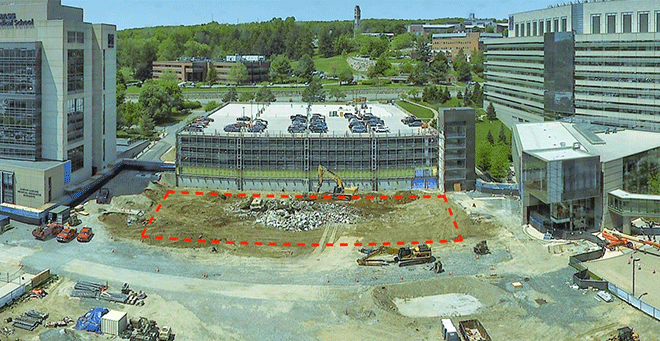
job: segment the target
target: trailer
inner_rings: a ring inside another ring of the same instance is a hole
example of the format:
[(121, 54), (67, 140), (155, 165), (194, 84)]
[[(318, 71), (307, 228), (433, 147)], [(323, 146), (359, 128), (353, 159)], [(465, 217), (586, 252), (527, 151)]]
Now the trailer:
[(471, 320), (459, 321), (459, 330), (461, 334), (465, 341), (491, 341), (491, 338), (479, 320), (475, 319)]
[(0, 287), (0, 307), (9, 306), (17, 299), (25, 293), (25, 284), (19, 284), (10, 282), (3, 285), (5, 286)]

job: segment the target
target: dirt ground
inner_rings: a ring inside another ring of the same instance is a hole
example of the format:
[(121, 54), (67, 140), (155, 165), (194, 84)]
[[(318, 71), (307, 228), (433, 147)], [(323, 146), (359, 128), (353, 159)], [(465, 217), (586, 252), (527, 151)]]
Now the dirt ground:
[[(108, 213), (98, 218), (106, 224), (114, 236), (131, 240), (141, 240), (140, 234), (145, 227), (150, 238), (143, 241), (151, 245), (185, 248), (215, 247), (239, 255), (278, 257), (310, 254), (313, 250), (312, 243), (324, 244), (335, 243), (342, 236), (349, 236), (349, 243), (361, 242), (366, 246), (370, 243), (391, 243), (433, 240), (436, 244), (441, 240), (454, 240), (460, 235), (467, 237), (487, 238), (491, 236), (490, 229), (482, 226), (474, 228), (471, 219), (456, 205), (435, 196), (431, 199), (421, 199), (422, 192), (404, 192), (390, 193), (391, 197), (400, 195), (407, 199), (362, 199), (350, 201), (334, 200), (317, 200), (326, 203), (343, 204), (358, 211), (359, 218), (355, 224), (341, 224), (329, 223), (320, 228), (308, 231), (286, 231), (256, 223), (254, 218), (248, 219), (237, 217), (240, 207), (250, 203), (250, 192), (247, 198), (217, 196), (208, 196), (208, 190), (201, 196), (192, 194), (200, 189), (188, 188), (177, 188), (175, 194), (169, 194), (166, 200), (161, 199), (170, 188), (152, 184), (143, 195), (123, 197), (114, 199)], [(122, 213), (122, 209), (140, 210), (145, 214), (137, 219), (141, 222), (126, 227), (126, 219), (131, 215)], [(294, 245), (304, 243), (307, 247), (287, 247), (281, 246), (285, 241)], [(280, 246), (254, 246), (255, 241), (266, 245), (273, 242)], [(87, 203), (87, 210), (98, 210), (94, 203)], [(151, 216), (155, 217), (152, 224), (142, 225)], [(408, 199), (409, 194), (421, 196), (416, 200)], [(284, 202), (297, 199), (264, 199)], [(190, 191), (190, 195), (182, 195), (180, 191)], [(250, 245), (237, 245), (242, 241), (247, 241)], [(197, 239), (205, 239), (206, 243), (198, 243)], [(190, 238), (192, 242), (184, 242), (183, 238)], [(154, 236), (162, 236), (162, 240), (156, 240)], [(211, 244), (212, 240), (221, 241), (217, 244)], [(449, 213), (448, 207), (452, 209), (453, 217)], [(460, 228), (454, 228), (454, 220)], [(225, 242), (234, 241), (234, 246)], [(176, 237), (176, 242), (169, 237)]]

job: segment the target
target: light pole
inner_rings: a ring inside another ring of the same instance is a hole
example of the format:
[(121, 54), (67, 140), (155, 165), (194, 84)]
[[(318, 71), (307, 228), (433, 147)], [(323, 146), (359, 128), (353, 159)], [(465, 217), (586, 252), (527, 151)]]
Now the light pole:
[(635, 263), (641, 260), (639, 259), (641, 258), (634, 258), (632, 262), (632, 292), (633, 298), (635, 295)]

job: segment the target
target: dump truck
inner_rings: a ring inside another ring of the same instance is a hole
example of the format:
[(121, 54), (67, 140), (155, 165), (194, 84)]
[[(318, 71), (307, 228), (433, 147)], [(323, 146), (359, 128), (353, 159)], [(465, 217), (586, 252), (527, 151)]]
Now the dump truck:
[(465, 320), (459, 322), (459, 330), (462, 336), (465, 341), (491, 341), (491, 338), (479, 320), (474, 319), (472, 320)]
[(32, 231), (32, 235), (38, 240), (44, 240), (49, 237), (56, 236), (61, 232), (64, 227), (61, 223), (50, 223), (45, 226), (40, 226)]
[[(432, 254), (431, 248), (426, 243), (418, 246), (397, 248), (387, 247), (383, 246), (368, 253), (368, 255), (357, 260), (357, 263), (362, 266), (381, 266), (398, 263), (399, 267), (436, 262), (436, 258)], [(390, 256), (380, 257), (383, 255), (388, 255)]]
[(57, 236), (57, 241), (62, 243), (66, 243), (76, 238), (77, 234), (77, 229), (69, 228), (64, 228)]

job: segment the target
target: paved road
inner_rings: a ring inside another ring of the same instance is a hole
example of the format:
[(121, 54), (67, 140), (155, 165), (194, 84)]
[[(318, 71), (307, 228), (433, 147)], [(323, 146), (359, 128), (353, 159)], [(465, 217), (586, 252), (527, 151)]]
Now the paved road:
[(161, 161), (160, 157), (176, 144), (176, 131), (185, 126), (185, 122), (189, 120), (192, 117), (198, 117), (206, 115), (206, 112), (202, 111), (195, 111), (185, 119), (178, 123), (167, 126), (156, 127), (157, 131), (162, 131), (166, 134), (164, 138), (162, 138), (154, 145), (137, 158), (140, 160), (151, 161)]

